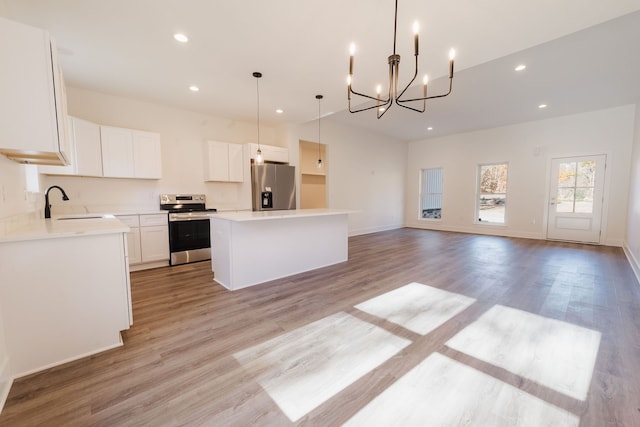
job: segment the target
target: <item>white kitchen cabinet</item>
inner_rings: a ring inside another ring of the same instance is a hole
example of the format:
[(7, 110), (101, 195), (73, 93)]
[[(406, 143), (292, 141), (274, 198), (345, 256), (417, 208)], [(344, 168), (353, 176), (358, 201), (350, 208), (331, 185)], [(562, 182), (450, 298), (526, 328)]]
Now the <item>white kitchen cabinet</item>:
[(103, 175), (106, 177), (115, 177), (126, 178), (134, 176), (133, 144), (132, 133), (130, 129), (121, 128), (106, 126), (100, 126), (102, 159), (103, 163)]
[(139, 215), (118, 215), (117, 218), (128, 226), (131, 230), (126, 235), (127, 246), (128, 248), (128, 261), (129, 265), (140, 264), (142, 261), (141, 257), (140, 244)]
[[(282, 147), (272, 146), (261, 144), (260, 143), (260, 147), (264, 161), (270, 162), (283, 163), (289, 163), (289, 152), (288, 148)], [(255, 159), (257, 154), (258, 144), (251, 143), (249, 144), (250, 154), (250, 158)]]
[(2, 71), (0, 75), (0, 141), (0, 152), (15, 161), (42, 164), (66, 165), (69, 161), (68, 144), (66, 137), (66, 98), (62, 76), (57, 60), (55, 46), (46, 31), (0, 17), (0, 56), (2, 60)]
[(0, 305), (3, 318), (6, 343), (13, 378), (19, 377), (76, 359), (122, 345), (120, 331), (128, 329), (131, 325), (128, 272), (126, 264), (125, 240), (122, 231), (106, 234), (80, 233), (76, 235), (65, 235), (58, 238), (47, 238), (0, 242), (0, 255), (6, 268), (0, 267), (2, 274), (0, 285)]
[(160, 134), (108, 126), (100, 126), (103, 172), (104, 177), (129, 178), (161, 179), (161, 155)]
[(168, 224), (167, 214), (163, 214), (117, 215), (118, 219), (131, 228), (127, 236), (127, 241), (129, 257), (129, 264), (131, 271), (135, 271), (169, 265), (169, 247)]
[(84, 120), (69, 116), (67, 119), (68, 137), (70, 145), (69, 156), (70, 154), (70, 164), (67, 166), (40, 166), (38, 169), (40, 173), (55, 175), (74, 175), (95, 177), (99, 177), (103, 175), (102, 166), (102, 158), (100, 132), (100, 125)]
[(205, 141), (205, 181), (232, 182), (244, 182), (244, 164), (243, 149), (242, 145), (230, 143), (214, 141)]
[(144, 214), (140, 216), (140, 238), (142, 263), (148, 263), (158, 261), (169, 261), (169, 247), (168, 224), (167, 214)]
[(134, 178), (156, 179), (160, 179), (162, 174), (161, 171), (161, 150), (160, 135), (156, 133), (134, 130), (132, 130), (132, 136), (134, 167)]

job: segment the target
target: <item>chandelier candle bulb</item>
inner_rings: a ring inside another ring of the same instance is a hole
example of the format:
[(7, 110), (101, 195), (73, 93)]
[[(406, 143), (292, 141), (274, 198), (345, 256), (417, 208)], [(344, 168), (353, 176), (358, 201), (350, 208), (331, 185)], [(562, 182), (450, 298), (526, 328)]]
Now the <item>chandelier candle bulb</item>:
[(413, 26), (414, 36), (414, 55), (418, 57), (419, 51), (419, 25), (417, 21), (415, 21)]
[(423, 97), (425, 97), (425, 99), (427, 95), (428, 79), (428, 75), (425, 74), (424, 78), (423, 79)]

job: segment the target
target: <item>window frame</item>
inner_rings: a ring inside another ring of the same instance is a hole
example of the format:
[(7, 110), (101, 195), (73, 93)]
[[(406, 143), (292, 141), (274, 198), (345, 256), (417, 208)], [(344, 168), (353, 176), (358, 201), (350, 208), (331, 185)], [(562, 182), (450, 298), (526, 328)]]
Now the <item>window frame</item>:
[[(419, 189), (418, 214), (418, 218), (420, 221), (437, 222), (442, 221), (443, 214), (443, 210), (442, 203), (443, 205), (444, 182), (444, 169), (440, 165), (435, 167), (426, 167), (420, 168), (419, 173)], [(435, 218), (423, 217), (423, 203), (425, 194), (425, 190), (424, 179), (425, 171), (431, 171), (434, 170), (440, 170), (440, 175), (441, 187), (439, 193), (435, 193), (431, 192), (427, 194), (434, 195), (440, 195), (440, 210), (439, 217)]]
[[(506, 227), (508, 224), (508, 210), (507, 208), (509, 196), (509, 179), (510, 169), (508, 161), (501, 161), (499, 162), (494, 162), (478, 163), (476, 167), (476, 184), (475, 199), (474, 224), (483, 226), (502, 227)], [(504, 217), (503, 222), (480, 221), (480, 215), (481, 199), (482, 195), (480, 185), (481, 187), (481, 172), (483, 167), (490, 166), (500, 166), (505, 164), (507, 169), (506, 174), (506, 187), (504, 193), (492, 193), (499, 195), (504, 195)]]

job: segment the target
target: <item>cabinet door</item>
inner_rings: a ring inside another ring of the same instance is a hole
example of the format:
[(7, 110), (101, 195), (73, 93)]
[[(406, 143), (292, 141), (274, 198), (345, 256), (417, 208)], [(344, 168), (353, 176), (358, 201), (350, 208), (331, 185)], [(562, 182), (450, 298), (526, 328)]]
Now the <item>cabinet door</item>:
[(94, 123), (72, 117), (69, 117), (72, 131), (72, 142), (75, 147), (75, 158), (76, 174), (84, 176), (103, 176), (102, 163), (102, 155), (100, 135), (100, 126)]
[(229, 180), (229, 152), (228, 143), (213, 141), (206, 141), (206, 147), (207, 157), (206, 174), (205, 181), (220, 181), (224, 182)]
[(130, 231), (126, 234), (128, 253), (128, 259), (130, 265), (136, 264), (140, 264), (142, 262), (141, 251), (141, 239), (140, 228), (130, 228)]
[(132, 133), (133, 148), (134, 168), (134, 173), (133, 177), (137, 178), (156, 179), (160, 179), (162, 174), (161, 171), (161, 153), (160, 134), (134, 130)]
[(26, 160), (30, 159), (36, 163), (66, 165), (69, 161), (60, 153), (61, 143), (64, 150), (64, 128), (65, 108), (63, 86), (51, 41), (47, 33), (40, 29), (5, 19), (0, 16), (0, 56), (2, 60), (0, 79), (0, 151), (8, 156), (17, 160)]
[(228, 144), (228, 161), (229, 181), (236, 182), (244, 182), (244, 170), (243, 149), (242, 145), (236, 144)]
[(134, 177), (134, 168), (132, 140), (132, 131), (128, 129), (105, 126), (100, 126), (102, 159), (103, 165), (103, 175), (106, 177)]
[(141, 252), (143, 263), (155, 261), (169, 260), (169, 248), (168, 225), (163, 226), (143, 227), (140, 228)]

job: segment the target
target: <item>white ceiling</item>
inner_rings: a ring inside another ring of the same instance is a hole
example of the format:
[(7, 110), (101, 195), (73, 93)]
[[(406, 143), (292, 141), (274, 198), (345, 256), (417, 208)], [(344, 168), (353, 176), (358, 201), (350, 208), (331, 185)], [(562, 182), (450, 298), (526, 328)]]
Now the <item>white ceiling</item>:
[[(380, 121), (373, 112), (354, 114), (346, 112), (346, 79), (349, 43), (356, 42), (354, 89), (371, 93), (377, 83), (387, 84), (387, 56), (392, 53), (394, 0), (230, 0), (0, 0), (0, 15), (49, 30), (57, 42), (61, 63), (68, 85), (135, 98), (224, 117), (254, 120), (256, 113), (256, 81), (251, 75), (255, 70), (264, 73), (260, 83), (261, 120), (273, 123), (303, 123), (317, 118), (316, 94), (323, 94), (322, 111), (338, 121), (365, 128), (405, 141), (633, 103), (640, 98), (640, 0), (481, 0), (399, 0), (398, 33), (398, 53), (402, 55), (400, 84), (407, 83), (413, 73), (412, 22), (420, 21), (420, 75), (426, 72), (431, 76), (430, 94), (445, 86), (448, 69), (448, 49), (455, 46), (457, 52), (454, 91), (449, 97), (429, 102), (427, 113), (419, 114), (393, 106)], [(175, 32), (184, 32), (191, 40), (183, 45), (172, 39)], [(518, 63), (526, 63), (527, 69), (519, 74), (512, 70)], [(202, 88), (195, 94), (187, 89), (192, 83)], [(549, 105), (544, 111), (536, 108), (541, 102)], [(281, 108), (286, 112), (277, 116), (275, 108)]]

